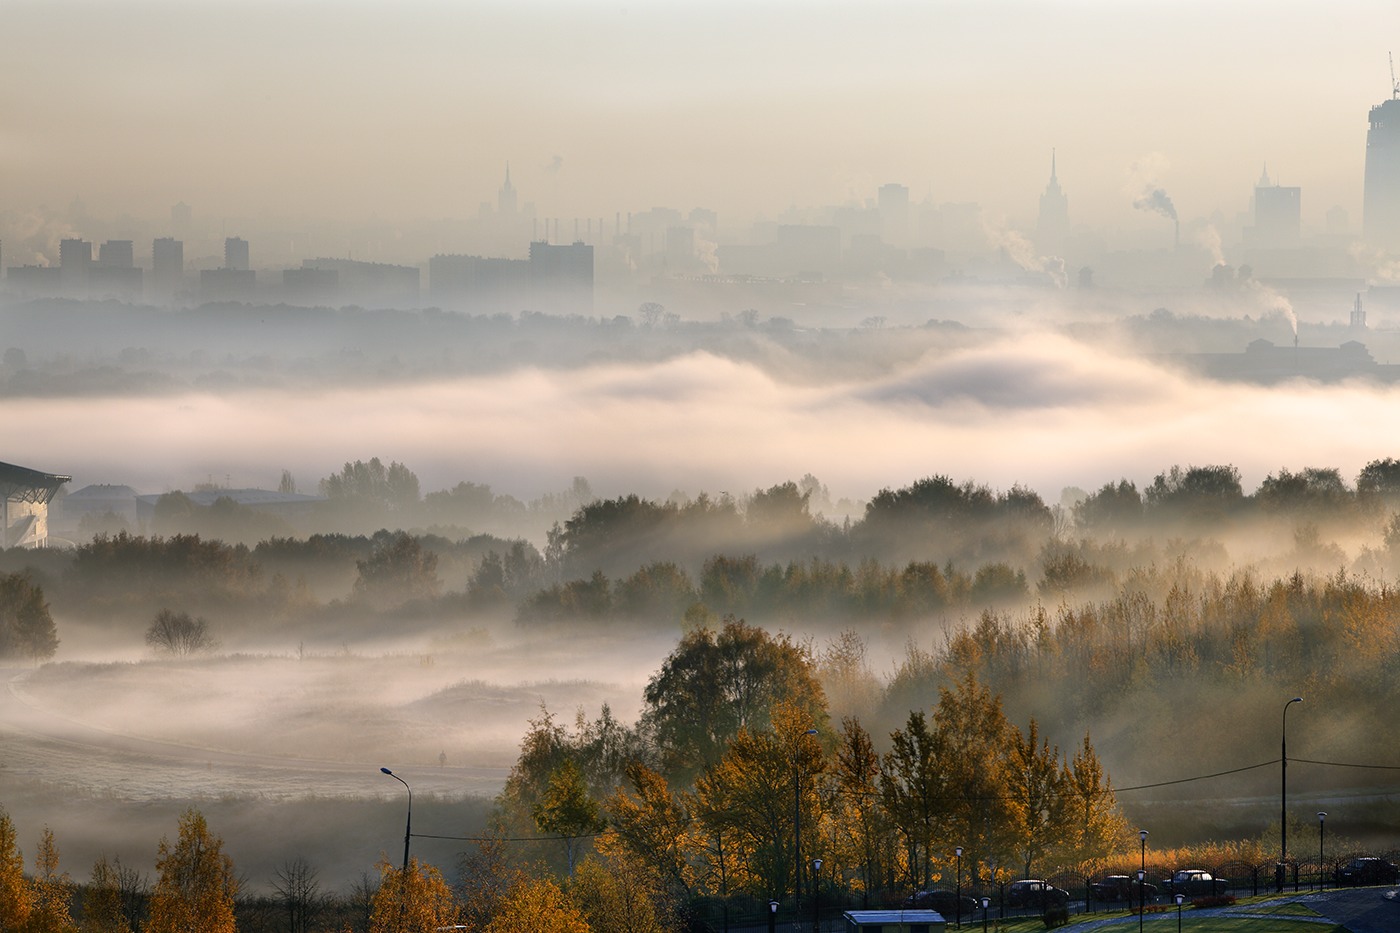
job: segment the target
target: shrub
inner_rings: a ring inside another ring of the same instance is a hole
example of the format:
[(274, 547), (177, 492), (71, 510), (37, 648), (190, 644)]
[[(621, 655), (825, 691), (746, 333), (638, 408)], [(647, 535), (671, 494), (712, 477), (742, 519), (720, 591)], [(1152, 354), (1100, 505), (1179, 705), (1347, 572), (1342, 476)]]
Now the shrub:
[(1224, 895), (1211, 895), (1195, 898), (1191, 900), (1192, 906), (1196, 908), (1208, 908), (1230, 906), (1236, 904), (1236, 898), (1232, 895), (1226, 894)]
[(1047, 905), (1042, 915), (1042, 921), (1047, 929), (1062, 926), (1069, 922), (1069, 913), (1068, 906), (1063, 904)]

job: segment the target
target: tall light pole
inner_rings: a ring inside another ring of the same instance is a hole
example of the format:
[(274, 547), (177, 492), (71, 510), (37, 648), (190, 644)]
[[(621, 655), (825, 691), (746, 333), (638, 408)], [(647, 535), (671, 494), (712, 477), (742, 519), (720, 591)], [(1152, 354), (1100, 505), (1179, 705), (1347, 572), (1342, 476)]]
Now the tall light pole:
[(813, 874), (813, 933), (820, 933), (819, 893), (819, 873), (822, 866), (822, 859), (818, 858), (812, 860)]
[[(796, 875), (795, 882), (795, 889), (794, 910), (799, 912), (802, 884), (803, 863), (801, 848), (801, 813), (800, 768), (795, 755), (793, 761), (794, 789), (795, 864)], [(815, 728), (807, 730), (802, 734), (810, 736), (818, 734)]]
[(1325, 818), (1327, 814), (1325, 811), (1319, 811), (1317, 815), (1319, 822), (1319, 890), (1323, 889), (1325, 881), (1324, 862)]
[(412, 794), (411, 788), (407, 782), (386, 767), (381, 767), (381, 772), (397, 780), (404, 785), (408, 792), (408, 806), (404, 844), (404, 852), (402, 869), (406, 878), (409, 866), (409, 850), (411, 835), (411, 816)]
[(980, 900), (983, 913), (983, 933), (986, 933), (987, 929), (988, 915), (988, 910), (990, 902), (990, 898), (984, 895)]
[(1140, 845), (1140, 868), (1138, 873), (1140, 909), (1139, 914), (1140, 933), (1143, 928), (1143, 920), (1145, 913), (1146, 883), (1145, 860), (1145, 844), (1149, 833), (1145, 829), (1139, 831)]
[(1178, 911), (1178, 933), (1181, 933), (1182, 925), (1181, 916), (1183, 903), (1185, 899), (1185, 895), (1181, 893), (1174, 894), (1174, 896)]
[(963, 852), (963, 846), (955, 846), (956, 866), (956, 876), (955, 909), (956, 925), (960, 930), (961, 910), (961, 859)]
[(1281, 741), (1281, 852), (1280, 865), (1277, 874), (1277, 885), (1279, 893), (1283, 890), (1287, 866), (1287, 806), (1286, 802), (1287, 782), (1286, 724), (1288, 709), (1292, 704), (1302, 702), (1304, 698), (1294, 697), (1285, 703), (1282, 716)]

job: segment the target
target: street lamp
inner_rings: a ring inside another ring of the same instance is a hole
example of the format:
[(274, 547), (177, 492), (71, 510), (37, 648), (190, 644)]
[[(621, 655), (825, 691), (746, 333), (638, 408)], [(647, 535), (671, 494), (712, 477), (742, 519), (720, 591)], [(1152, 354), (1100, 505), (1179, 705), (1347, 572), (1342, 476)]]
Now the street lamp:
[(1281, 743), (1281, 855), (1279, 867), (1276, 873), (1276, 880), (1278, 891), (1282, 893), (1287, 867), (1287, 814), (1286, 793), (1287, 783), (1286, 778), (1287, 764), (1286, 741), (1286, 725), (1288, 709), (1292, 704), (1303, 702), (1303, 697), (1294, 697), (1285, 703), (1282, 716)]
[[(801, 888), (803, 863), (801, 848), (801, 812), (800, 767), (795, 755), (793, 761), (794, 789), (795, 862), (796, 873), (794, 907), (795, 911), (800, 909)], [(814, 728), (805, 730), (804, 735), (816, 735), (818, 731)]]
[(990, 902), (990, 897), (984, 896), (980, 899), (983, 912), (983, 933), (986, 933), (987, 929), (988, 910)]
[(955, 847), (956, 864), (957, 868), (956, 873), (956, 884), (955, 909), (956, 925), (960, 930), (961, 910), (961, 885), (960, 881), (961, 859), (963, 852), (963, 846)]
[(813, 929), (814, 933), (819, 933), (820, 929), (819, 906), (819, 873), (822, 866), (822, 859), (818, 858), (812, 860), (813, 872)]
[(1137, 877), (1139, 884), (1140, 899), (1139, 922), (1140, 933), (1143, 929), (1143, 921), (1145, 913), (1145, 870), (1140, 868), (1137, 872)]
[(1181, 893), (1174, 894), (1176, 904), (1178, 909), (1178, 933), (1181, 933), (1182, 926), (1181, 915), (1183, 903), (1185, 899), (1185, 895)]
[(403, 784), (408, 791), (408, 806), (404, 844), (403, 871), (406, 878), (409, 866), (409, 850), (411, 834), (411, 816), (412, 794), (411, 788), (407, 782), (386, 767), (381, 767), (380, 771)]
[(776, 913), (780, 903), (776, 900), (770, 900), (768, 905), (770, 910), (768, 921), (768, 929), (769, 933), (775, 933), (776, 929)]
[(1149, 832), (1145, 829), (1139, 831), (1140, 845), (1140, 868), (1138, 872), (1140, 908), (1140, 932), (1142, 929), (1145, 910), (1146, 886), (1145, 879), (1146, 875), (1145, 868), (1145, 845)]
[(1327, 814), (1325, 811), (1319, 811), (1317, 815), (1319, 822), (1319, 890), (1323, 889), (1325, 883), (1324, 862), (1325, 818)]

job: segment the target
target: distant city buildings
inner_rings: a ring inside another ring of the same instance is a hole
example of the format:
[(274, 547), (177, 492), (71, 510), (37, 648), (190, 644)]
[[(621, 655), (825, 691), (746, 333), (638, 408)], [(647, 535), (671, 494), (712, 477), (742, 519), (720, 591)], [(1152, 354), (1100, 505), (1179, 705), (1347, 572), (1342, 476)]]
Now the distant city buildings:
[(1070, 235), (1070, 226), (1067, 197), (1062, 190), (1057, 177), (1056, 155), (1052, 149), (1052, 160), (1050, 178), (1045, 191), (1040, 198), (1034, 240), (1037, 248), (1042, 255), (1060, 257), (1065, 255)]

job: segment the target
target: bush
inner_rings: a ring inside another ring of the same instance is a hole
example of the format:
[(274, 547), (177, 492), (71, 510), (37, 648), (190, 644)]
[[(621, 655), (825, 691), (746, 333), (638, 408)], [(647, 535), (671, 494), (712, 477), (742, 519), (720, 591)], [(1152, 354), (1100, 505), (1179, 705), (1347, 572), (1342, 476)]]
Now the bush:
[(1196, 908), (1208, 908), (1230, 906), (1236, 904), (1236, 898), (1232, 895), (1224, 894), (1226, 895), (1210, 895), (1192, 899), (1190, 903)]
[(1069, 922), (1069, 910), (1067, 905), (1061, 904), (1046, 905), (1041, 918), (1046, 928), (1053, 928), (1065, 925)]

